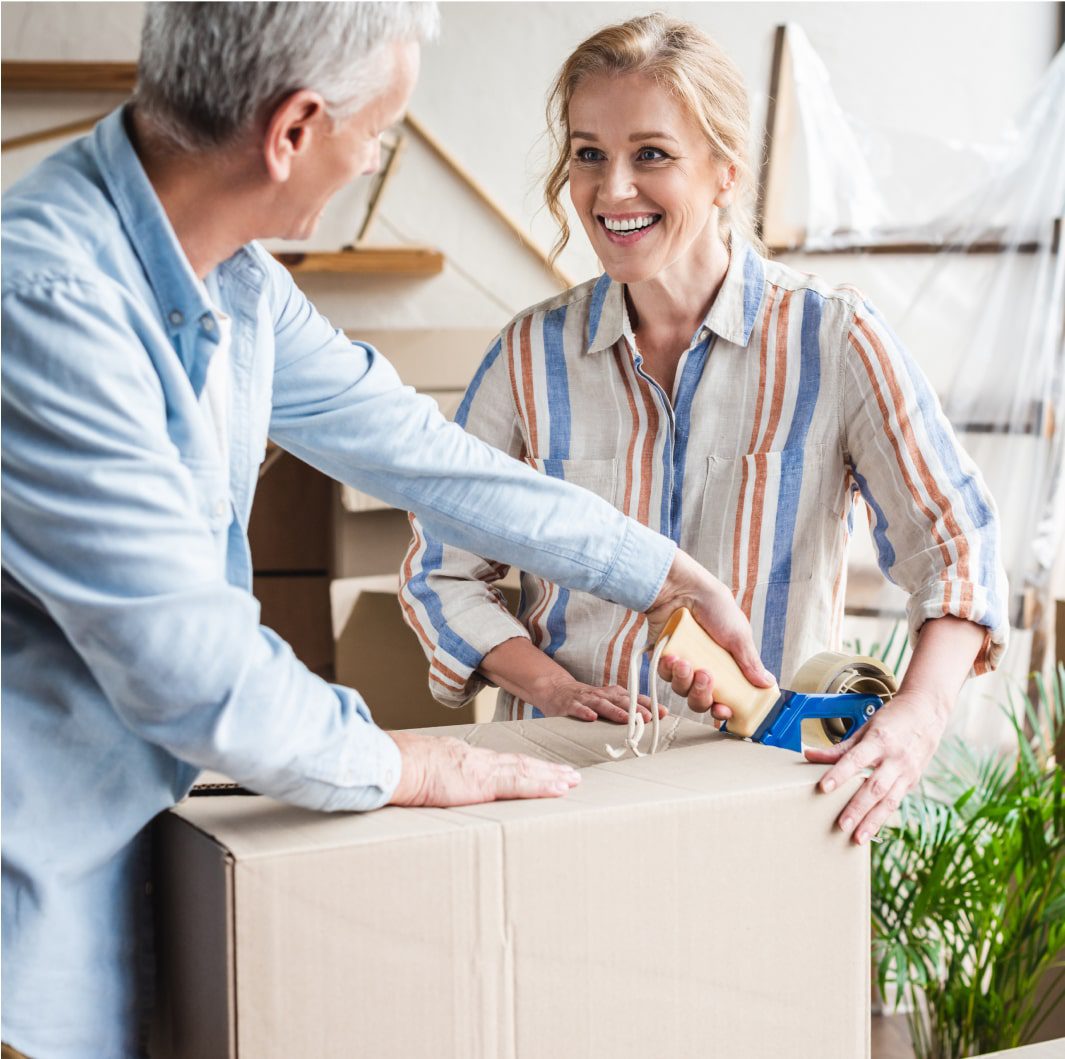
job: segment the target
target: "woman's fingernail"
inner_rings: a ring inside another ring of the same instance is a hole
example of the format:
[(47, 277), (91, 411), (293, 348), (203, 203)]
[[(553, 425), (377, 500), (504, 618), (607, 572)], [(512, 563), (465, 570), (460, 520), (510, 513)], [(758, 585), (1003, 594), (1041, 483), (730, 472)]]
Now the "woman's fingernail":
[(857, 841), (859, 845), (864, 845), (868, 841), (869, 837), (869, 833), (863, 830), (859, 833)]
[(822, 784), (822, 789), (825, 793), (829, 793), (835, 789), (837, 783), (832, 779), (826, 779)]
[(855, 822), (849, 817), (844, 817), (842, 820), (840, 825), (843, 832), (848, 834), (853, 830)]
[(704, 672), (700, 672), (696, 677), (694, 683), (697, 688), (704, 689), (708, 686), (709, 680), (707, 676)]

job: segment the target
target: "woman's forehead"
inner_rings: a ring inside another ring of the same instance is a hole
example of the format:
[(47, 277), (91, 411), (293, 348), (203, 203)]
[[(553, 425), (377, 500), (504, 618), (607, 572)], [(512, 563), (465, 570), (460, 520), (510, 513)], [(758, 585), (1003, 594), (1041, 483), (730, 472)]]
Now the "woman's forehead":
[(650, 77), (637, 73), (617, 74), (595, 74), (581, 81), (572, 94), (568, 113), (571, 135), (590, 133), (600, 136), (623, 134), (627, 136), (652, 133), (665, 134), (676, 138), (696, 131), (695, 125), (687, 111), (673, 93)]

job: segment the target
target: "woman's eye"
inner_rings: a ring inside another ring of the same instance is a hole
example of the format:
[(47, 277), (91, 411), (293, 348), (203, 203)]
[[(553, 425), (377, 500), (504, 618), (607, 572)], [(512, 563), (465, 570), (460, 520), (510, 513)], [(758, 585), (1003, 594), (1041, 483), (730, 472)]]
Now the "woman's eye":
[(587, 163), (594, 163), (602, 160), (603, 156), (602, 152), (597, 149), (586, 147), (577, 150), (574, 157), (578, 162)]
[(643, 162), (663, 160), (669, 157), (662, 150), (651, 147), (645, 147), (640, 149), (637, 155), (637, 160)]

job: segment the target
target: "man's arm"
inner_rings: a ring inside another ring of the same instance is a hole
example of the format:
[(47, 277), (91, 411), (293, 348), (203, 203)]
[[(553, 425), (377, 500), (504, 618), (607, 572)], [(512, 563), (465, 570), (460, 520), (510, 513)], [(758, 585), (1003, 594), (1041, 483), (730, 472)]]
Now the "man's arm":
[[(408, 752), (372, 723), (368, 709), (356, 692), (326, 684), (307, 670), (278, 636), (258, 624), (258, 603), (245, 591), (225, 583), (220, 562), (220, 542), (195, 477), (205, 471), (182, 460), (166, 429), (167, 406), (157, 370), (125, 318), (120, 291), (70, 278), (45, 280), (5, 296), (3, 304), (3, 534), (5, 571), (34, 596), (63, 631), (127, 727), (187, 762), (225, 772), (251, 789), (314, 809), (371, 809), (386, 803), (425, 775), (445, 777), (456, 769), (454, 753), (440, 740)], [(572, 779), (564, 769), (545, 765), (498, 769), (498, 781), (471, 791), (439, 784), (429, 789), (440, 797), (478, 798), (556, 793)]]

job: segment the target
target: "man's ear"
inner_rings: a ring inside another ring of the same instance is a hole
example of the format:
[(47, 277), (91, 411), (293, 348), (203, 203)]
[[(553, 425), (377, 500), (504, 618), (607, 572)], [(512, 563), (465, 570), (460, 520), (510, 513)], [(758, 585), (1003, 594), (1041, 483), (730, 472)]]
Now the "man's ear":
[(328, 118), (323, 98), (317, 93), (308, 89), (301, 89), (288, 96), (275, 107), (267, 122), (263, 145), (264, 160), (270, 179), (281, 184), (290, 178), (294, 162), (308, 150), (314, 137), (319, 134)]

